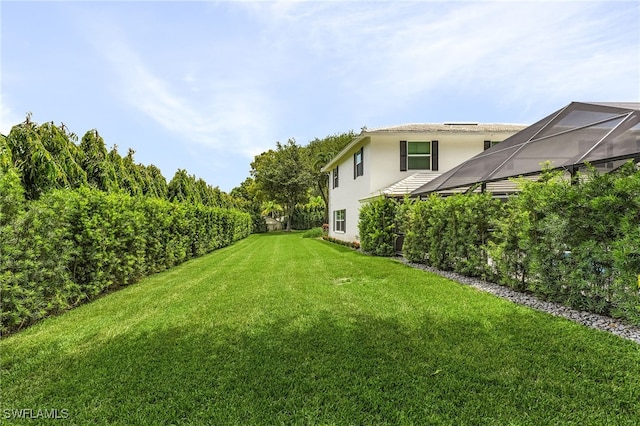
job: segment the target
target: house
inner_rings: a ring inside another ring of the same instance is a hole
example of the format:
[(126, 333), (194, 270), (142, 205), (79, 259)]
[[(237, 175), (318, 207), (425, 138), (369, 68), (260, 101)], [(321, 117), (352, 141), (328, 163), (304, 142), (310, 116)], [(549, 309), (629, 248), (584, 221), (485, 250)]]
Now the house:
[(466, 160), (522, 130), (526, 126), (506, 124), (451, 123), (438, 124), (410, 124), (369, 130), (365, 129), (326, 165), (321, 170), (329, 175), (329, 236), (346, 241), (359, 241), (358, 221), (361, 203), (381, 195), (392, 197), (403, 197)]
[(267, 227), (267, 231), (269, 232), (282, 230), (282, 222), (271, 217), (267, 215), (264, 219)]
[(412, 196), (424, 197), (434, 192), (441, 194), (465, 191), (474, 188), (476, 192), (486, 189), (496, 196), (505, 196), (518, 191), (518, 185), (509, 180), (514, 177), (524, 177), (535, 181), (544, 169), (562, 170), (568, 179), (574, 178), (577, 172), (592, 167), (601, 172), (613, 171), (630, 160), (640, 163), (640, 102), (572, 102), (512, 136), (499, 145), (480, 153), (413, 191)]

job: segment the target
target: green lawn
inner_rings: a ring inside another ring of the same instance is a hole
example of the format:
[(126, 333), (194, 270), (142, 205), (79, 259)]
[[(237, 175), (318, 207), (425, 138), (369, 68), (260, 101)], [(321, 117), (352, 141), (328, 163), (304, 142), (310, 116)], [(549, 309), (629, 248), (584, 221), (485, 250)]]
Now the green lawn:
[(57, 410), (65, 419), (56, 424), (239, 424), (386, 424), (517, 425), (521, 424), (640, 425), (640, 344), (525, 308), (389, 259), (366, 256), (347, 248), (293, 233), (254, 235), (238, 243), (155, 276), (0, 341), (2, 367), (0, 421), (35, 424), (37, 420), (14, 421), (14, 410), (35, 417), (48, 414), (40, 410)]

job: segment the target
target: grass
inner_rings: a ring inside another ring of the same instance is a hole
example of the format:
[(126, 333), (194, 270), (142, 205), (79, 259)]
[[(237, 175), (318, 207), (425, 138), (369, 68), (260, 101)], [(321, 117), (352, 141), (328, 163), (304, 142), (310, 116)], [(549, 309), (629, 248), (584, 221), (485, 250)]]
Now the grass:
[(522, 307), (389, 259), (366, 256), (350, 249), (320, 240), (302, 238), (300, 233), (254, 235), (233, 245), (182, 265), (4, 339), (0, 342), (1, 376), (0, 417), (4, 422), (34, 424), (41, 420), (16, 420), (12, 410), (29, 409), (28, 416), (38, 417), (38, 410), (57, 410), (65, 416), (64, 424), (335, 424), (423, 424), (480, 425), (598, 424), (637, 425), (640, 421), (640, 344)]

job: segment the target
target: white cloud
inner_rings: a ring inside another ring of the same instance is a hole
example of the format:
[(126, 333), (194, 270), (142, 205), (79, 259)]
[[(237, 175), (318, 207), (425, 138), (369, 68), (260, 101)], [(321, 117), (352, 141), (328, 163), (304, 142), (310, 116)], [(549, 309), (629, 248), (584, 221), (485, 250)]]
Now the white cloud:
[[(117, 78), (117, 92), (125, 103), (156, 121), (160, 126), (190, 142), (251, 157), (267, 149), (277, 140), (296, 136), (277, 134), (301, 121), (338, 121), (333, 110), (317, 111), (318, 103), (338, 111), (348, 111), (357, 117), (382, 116), (398, 107), (429, 98), (433, 103), (447, 103), (441, 93), (453, 92), (460, 97), (481, 99), (522, 109), (533, 103), (548, 105), (550, 100), (558, 107), (573, 100), (634, 100), (638, 95), (638, 54), (638, 26), (628, 14), (629, 3), (619, 7), (616, 3), (528, 2), (340, 2), (270, 1), (209, 4), (209, 16), (228, 15), (236, 19), (229, 33), (203, 34), (188, 39), (194, 49), (173, 65), (173, 76), (153, 64), (151, 53), (134, 44), (135, 34), (126, 34), (112, 22), (104, 24), (102, 33), (94, 24), (86, 34), (94, 34), (96, 50), (104, 53)], [(189, 22), (174, 21), (174, 33), (187, 34)], [(320, 116), (299, 118), (306, 113)], [(176, 52), (162, 55), (166, 59)]]
[(516, 104), (527, 98), (572, 100), (576, 96), (605, 96), (609, 93), (638, 95), (637, 73), (640, 64), (637, 16), (629, 16), (629, 4), (586, 2), (579, 3), (563, 2), (463, 2), (447, 3), (421, 2), (347, 3), (276, 3), (251, 4), (254, 16), (269, 22), (270, 36), (290, 49), (302, 51), (308, 59), (320, 58), (333, 64), (323, 70), (341, 80), (332, 88), (348, 90), (363, 109), (368, 105), (377, 108), (386, 101), (398, 99), (405, 101), (442, 89), (504, 98), (506, 102)]
[(125, 103), (152, 119), (160, 126), (181, 137), (185, 142), (201, 144), (216, 150), (240, 154), (250, 158), (265, 150), (265, 146), (257, 145), (255, 135), (270, 134), (270, 102), (257, 87), (251, 87), (240, 80), (235, 82), (228, 80), (213, 83), (203, 78), (196, 65), (191, 64), (181, 80), (174, 81), (162, 78), (144, 62), (143, 56), (134, 50), (123, 34), (110, 27), (108, 37), (96, 38), (96, 48), (105, 53), (105, 57), (117, 76), (113, 89)]
[[(8, 135), (14, 125), (21, 123), (25, 120), (25, 116), (22, 116), (15, 112), (11, 107), (7, 105), (4, 101), (0, 100), (0, 134)], [(6, 96), (2, 96), (3, 100)]]

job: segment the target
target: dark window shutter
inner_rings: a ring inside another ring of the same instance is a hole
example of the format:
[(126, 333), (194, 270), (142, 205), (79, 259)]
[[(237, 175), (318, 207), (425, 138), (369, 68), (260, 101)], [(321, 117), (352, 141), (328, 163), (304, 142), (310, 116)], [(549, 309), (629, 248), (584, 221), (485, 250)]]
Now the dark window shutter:
[(438, 161), (439, 163), (438, 154), (438, 141), (436, 140), (432, 142), (431, 152), (432, 160), (432, 166), (431, 170), (434, 171), (438, 171)]
[(357, 153), (354, 153), (353, 158), (353, 176), (355, 180), (357, 177)]
[(407, 169), (407, 141), (400, 141), (400, 171), (406, 171)]
[(491, 146), (491, 141), (487, 140), (485, 140), (484, 143), (484, 150), (486, 150), (490, 148)]
[(359, 175), (362, 176), (364, 175), (364, 162), (363, 147), (361, 147), (360, 152), (361, 163), (360, 164), (360, 171)]

